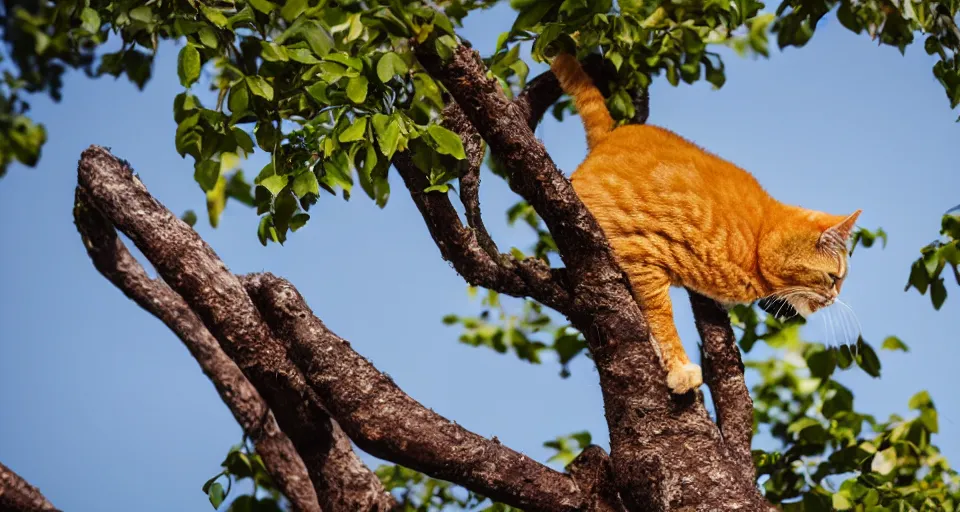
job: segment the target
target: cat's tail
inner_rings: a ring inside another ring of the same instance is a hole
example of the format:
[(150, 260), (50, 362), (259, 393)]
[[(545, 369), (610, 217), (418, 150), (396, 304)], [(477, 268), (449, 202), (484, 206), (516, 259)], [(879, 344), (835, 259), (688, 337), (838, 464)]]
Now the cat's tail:
[(585, 72), (576, 57), (563, 51), (555, 57), (551, 65), (551, 69), (558, 79), (563, 90), (573, 98), (575, 106), (581, 117), (586, 133), (588, 148), (594, 148), (614, 127), (614, 121), (607, 107), (603, 96), (592, 80)]

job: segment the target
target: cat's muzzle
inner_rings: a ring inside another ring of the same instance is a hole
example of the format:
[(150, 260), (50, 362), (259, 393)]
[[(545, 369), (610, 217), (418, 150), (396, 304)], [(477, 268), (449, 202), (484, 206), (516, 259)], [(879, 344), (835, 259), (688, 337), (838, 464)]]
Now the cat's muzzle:
[(781, 320), (786, 320), (794, 318), (801, 315), (799, 313), (790, 303), (783, 299), (775, 297), (766, 297), (759, 300), (757, 304), (762, 310), (772, 315)]

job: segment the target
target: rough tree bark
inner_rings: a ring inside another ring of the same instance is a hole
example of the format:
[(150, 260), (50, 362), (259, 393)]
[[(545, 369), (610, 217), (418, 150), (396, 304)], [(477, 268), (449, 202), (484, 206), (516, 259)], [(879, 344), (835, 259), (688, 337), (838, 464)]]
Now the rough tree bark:
[(0, 511), (32, 512), (49, 511), (58, 511), (37, 488), (33, 486), (9, 468), (0, 463)]
[[(318, 496), (324, 510), (388, 510), (395, 502), (382, 488), (377, 478), (359, 460), (337, 427), (305, 385), (302, 376), (286, 356), (286, 347), (269, 333), (238, 281), (197, 235), (151, 197), (130, 169), (102, 148), (90, 148), (81, 159), (75, 218), (90, 255), (99, 271), (136, 302), (170, 326), (191, 351), (257, 447), (269, 472), (297, 509), (319, 511)], [(180, 288), (172, 289), (162, 282), (151, 280), (117, 237), (113, 226), (137, 225), (142, 231), (124, 230), (158, 269), (164, 280)], [(191, 297), (204, 305), (202, 309), (186, 302), (183, 297)], [(213, 318), (203, 323), (195, 311), (204, 311)], [(280, 432), (266, 405), (278, 416)], [(233, 361), (244, 361), (243, 373)], [(309, 470), (309, 480), (305, 479), (304, 462)], [(230, 349), (241, 356), (226, 357)], [(236, 282), (237, 290), (229, 289), (231, 280)], [(303, 487), (312, 479), (313, 489)], [(215, 284), (219, 278), (227, 285)]]
[[(460, 199), (467, 213), (465, 226), (445, 193), (423, 193), (427, 181), (403, 152), (393, 160), (441, 253), (468, 282), (510, 295), (533, 298), (565, 315), (585, 335), (599, 373), (611, 442), (611, 455), (590, 446), (561, 474), (493, 440), (480, 437), (420, 405), (322, 324), (291, 284), (269, 274), (235, 277), (191, 228), (153, 199), (128, 167), (99, 146), (84, 151), (79, 166), (77, 222), (96, 267), (126, 294), (170, 326), (194, 354), (246, 431), (259, 434), (266, 451), (275, 450), (269, 470), (284, 473), (278, 480), (305, 510), (386, 510), (396, 505), (365, 466), (361, 465), (342, 432), (367, 452), (526, 510), (770, 510), (756, 488), (750, 452), (752, 404), (743, 379), (743, 369), (727, 316), (712, 300), (690, 294), (702, 341), (705, 372), (717, 414), (717, 423), (709, 419), (699, 390), (680, 397), (670, 394), (643, 317), (598, 225), (531, 130), (562, 92), (549, 72), (531, 81), (515, 102), (508, 101), (495, 80), (488, 79), (477, 54), (462, 46), (445, 63), (423, 47), (416, 50), (422, 65), (456, 100), (444, 110), (444, 124), (463, 138), (468, 157), (460, 172)], [(565, 268), (556, 270), (537, 258), (520, 260), (500, 252), (481, 221), (478, 188), (484, 141), (508, 171), (510, 187), (534, 207), (556, 239)], [(115, 228), (128, 236), (156, 268), (163, 282), (149, 280), (116, 237)], [(643, 99), (636, 121), (646, 120)], [(308, 473), (313, 489), (303, 485)]]

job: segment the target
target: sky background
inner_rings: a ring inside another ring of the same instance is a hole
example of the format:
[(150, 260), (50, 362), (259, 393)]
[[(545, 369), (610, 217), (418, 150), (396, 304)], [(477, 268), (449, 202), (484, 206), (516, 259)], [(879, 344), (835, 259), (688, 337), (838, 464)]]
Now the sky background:
[[(149, 85), (142, 93), (125, 80), (91, 80), (78, 73), (68, 74), (61, 104), (35, 97), (33, 117), (46, 124), (50, 138), (37, 169), (15, 166), (0, 183), (0, 460), (39, 487), (54, 504), (65, 510), (129, 511), (210, 510), (200, 485), (217, 471), (228, 448), (242, 439), (239, 427), (179, 340), (157, 320), (133, 304), (94, 270), (71, 223), (78, 155), (90, 144), (104, 145), (132, 163), (151, 193), (177, 214), (191, 208), (201, 213), (198, 230), (235, 273), (271, 271), (294, 282), (320, 318), (420, 402), (470, 429), (544, 461), (551, 454), (541, 443), (558, 435), (586, 429), (604, 446), (608, 443), (596, 372), (584, 357), (575, 361), (570, 379), (559, 379), (559, 365), (550, 360), (539, 366), (457, 343), (458, 329), (441, 325), (442, 314), (474, 314), (480, 306), (465, 295), (465, 283), (441, 258), (401, 182), (392, 174), (393, 196), (383, 211), (360, 193), (350, 202), (323, 195), (307, 228), (293, 235), (285, 246), (258, 244), (254, 210), (230, 203), (217, 230), (205, 222), (203, 194), (192, 178), (192, 159), (181, 159), (174, 149), (173, 97), (182, 90), (176, 78), (176, 47), (163, 44)], [(919, 248), (937, 237), (941, 213), (960, 202), (960, 177), (956, 161), (960, 126), (931, 70), (933, 60), (917, 44), (904, 55), (843, 29), (831, 15), (806, 48), (775, 52), (770, 60), (742, 59), (725, 52), (728, 80), (720, 92), (703, 83), (674, 88), (661, 79), (653, 84), (650, 122), (673, 130), (748, 170), (779, 200), (840, 215), (863, 209), (860, 226), (885, 228), (891, 239), (886, 249), (857, 250), (841, 297), (857, 311), (866, 337), (877, 347), (886, 335), (899, 335), (912, 349), (909, 354), (882, 352), (883, 374), (877, 381), (856, 370), (839, 378), (854, 390), (857, 408), (885, 419), (889, 413), (909, 414), (905, 403), (914, 392), (928, 388), (940, 412), (941, 432), (936, 439), (949, 459), (960, 464), (960, 398), (956, 393), (956, 362), (960, 357), (955, 321), (960, 311), (960, 291), (948, 281), (949, 297), (941, 312), (933, 311), (928, 297), (902, 290)], [(486, 221), (501, 247), (528, 246), (527, 230), (506, 228), (504, 210), (517, 199), (492, 176), (481, 191)], [(550, 118), (537, 131), (560, 168), (571, 173), (586, 153), (579, 120), (559, 124)], [(486, 55), (514, 17), (507, 7), (470, 15), (463, 35)], [(678, 327), (689, 351), (695, 351), (697, 338), (684, 296), (676, 293)], [(254, 175), (264, 161), (260, 154), (247, 167)]]

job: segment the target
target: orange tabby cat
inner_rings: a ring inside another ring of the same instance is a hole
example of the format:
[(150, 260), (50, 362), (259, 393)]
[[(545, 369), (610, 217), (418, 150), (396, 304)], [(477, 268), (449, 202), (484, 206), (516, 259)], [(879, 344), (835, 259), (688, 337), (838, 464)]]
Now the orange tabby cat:
[(846, 243), (860, 210), (848, 216), (837, 216), (780, 203), (764, 191), (752, 175), (663, 128), (646, 125), (615, 126), (600, 92), (572, 55), (560, 53), (551, 65), (564, 91), (573, 97), (586, 130), (589, 154), (571, 177), (575, 191), (598, 221), (611, 244), (620, 265), (629, 277), (634, 296), (645, 312), (660, 358), (668, 374), (668, 388), (680, 395), (702, 384), (701, 368), (691, 362), (681, 344), (674, 322), (668, 288), (681, 285), (728, 305), (746, 303), (773, 296), (785, 301), (804, 317), (834, 302), (847, 274)]

